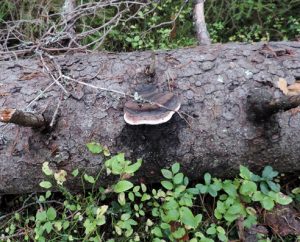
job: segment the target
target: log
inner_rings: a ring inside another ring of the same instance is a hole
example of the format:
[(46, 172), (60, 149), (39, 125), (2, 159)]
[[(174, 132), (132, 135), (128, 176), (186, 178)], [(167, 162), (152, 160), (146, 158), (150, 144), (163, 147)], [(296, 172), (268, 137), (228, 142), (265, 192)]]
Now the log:
[[(17, 60), (7, 55), (0, 62), (0, 107), (4, 110), (18, 110), (37, 117), (43, 116), (47, 125), (25, 127), (20, 123), (16, 124), (0, 122), (0, 194), (33, 192), (40, 190), (38, 184), (44, 177), (41, 168), (43, 162), (48, 161), (53, 169), (68, 171), (68, 185), (71, 189), (79, 189), (81, 183), (70, 175), (71, 171), (78, 168), (92, 175), (97, 174), (106, 158), (101, 155), (93, 155), (86, 149), (86, 143), (95, 141), (107, 146), (112, 154), (124, 152), (127, 158), (133, 161), (139, 158), (143, 158), (143, 164), (136, 177), (148, 182), (155, 182), (160, 178), (160, 168), (168, 167), (176, 161), (181, 163), (183, 172), (192, 179), (200, 178), (207, 171), (218, 177), (231, 177), (237, 174), (240, 163), (258, 171), (268, 164), (282, 172), (300, 172), (300, 130), (299, 97), (293, 98), (287, 97), (277, 85), (282, 77), (288, 86), (300, 81), (300, 42), (279, 42), (266, 44), (262, 43), (248, 44), (231, 43), (155, 52), (155, 72), (150, 75), (147, 71), (153, 63), (153, 52), (113, 53), (64, 53), (41, 61), (41, 57), (25, 57)], [(181, 98), (180, 113), (175, 113), (169, 122), (157, 125), (127, 125), (123, 117), (123, 109), (125, 102), (133, 99), (136, 88), (143, 84), (156, 85), (159, 90), (172, 92)], [(106, 183), (110, 178), (103, 174), (99, 180)]]

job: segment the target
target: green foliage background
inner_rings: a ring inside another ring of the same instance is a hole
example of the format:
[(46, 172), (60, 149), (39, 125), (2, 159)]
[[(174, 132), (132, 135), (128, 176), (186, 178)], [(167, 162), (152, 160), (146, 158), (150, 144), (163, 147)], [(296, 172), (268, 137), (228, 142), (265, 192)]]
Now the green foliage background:
[[(205, 14), (209, 32), (213, 42), (221, 42), (238, 41), (245, 42), (274, 40), (272, 41), (289, 40), (293, 40), (299, 37), (300, 33), (300, 0), (246, 0), (242, 1), (238, 0), (207, 0), (205, 3)], [(136, 17), (132, 18), (127, 21), (121, 21), (110, 33), (103, 44), (100, 48), (113, 51), (126, 51), (150, 49), (167, 49), (195, 45), (196, 41), (194, 32), (192, 11), (193, 7), (193, 1), (175, 0), (163, 0), (161, 1), (151, 1), (147, 8), (132, 7), (124, 14), (130, 17), (137, 13)], [(27, 0), (21, 1), (15, 0), (13, 1), (3, 0), (0, 6), (0, 22), (23, 19), (30, 20), (36, 20), (34, 24), (30, 23), (22, 23), (22, 31), (29, 41), (33, 41), (42, 35), (47, 25), (49, 26), (56, 21), (59, 16), (47, 20), (45, 16), (62, 11), (61, 10), (62, 1), (52, 0)], [(95, 12), (93, 16), (82, 17), (76, 24), (77, 33), (102, 25), (116, 14), (116, 8), (106, 8)], [(83, 39), (81, 44), (87, 44), (104, 35), (104, 32), (99, 31)], [(95, 2), (95, 0), (79, 0), (78, 4), (90, 2)], [(174, 25), (170, 23), (179, 14)]]

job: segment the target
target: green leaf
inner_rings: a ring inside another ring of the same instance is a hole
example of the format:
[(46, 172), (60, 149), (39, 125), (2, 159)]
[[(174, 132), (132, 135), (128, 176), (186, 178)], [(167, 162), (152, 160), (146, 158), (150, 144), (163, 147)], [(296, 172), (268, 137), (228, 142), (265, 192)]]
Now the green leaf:
[(257, 224), (257, 217), (253, 215), (249, 215), (244, 221), (244, 223), (243, 221), (245, 227), (249, 229), (250, 228), (254, 225)]
[(95, 181), (94, 177), (90, 176), (86, 174), (84, 174), (84, 180), (85, 180), (90, 183), (93, 184), (95, 183)]
[(209, 187), (202, 184), (197, 184), (196, 187), (199, 191), (199, 192), (203, 194), (207, 193), (208, 188)]
[(213, 186), (209, 186), (207, 191), (212, 197), (216, 197), (218, 193), (217, 192), (217, 191), (213, 189)]
[(181, 198), (179, 202), (180, 205), (183, 206), (192, 207), (193, 205), (193, 201), (190, 197), (184, 196), (182, 197)]
[(219, 226), (217, 226), (217, 229), (218, 233), (222, 234), (226, 234), (226, 233), (223, 227)]
[(252, 174), (251, 180), (255, 182), (258, 182), (263, 180), (261, 177), (255, 174)]
[(266, 182), (264, 181), (263, 180), (260, 184), (259, 183), (260, 187), (261, 192), (267, 195), (269, 191), (270, 191), (268, 186)]
[(153, 234), (157, 237), (161, 238), (163, 235), (161, 230), (157, 225), (155, 228), (151, 230), (152, 235)]
[(262, 177), (267, 179), (270, 180), (271, 180), (278, 175), (278, 172), (273, 170), (274, 169), (270, 166), (266, 166), (263, 171), (262, 173)]
[(226, 235), (224, 234), (218, 233), (218, 239), (221, 241), (228, 241), (228, 239)]
[(220, 191), (221, 190), (223, 186), (222, 187), (222, 183), (219, 179), (213, 178), (213, 182), (214, 181), (212, 185), (211, 186), (212, 189), (216, 191)]
[(53, 227), (51, 221), (50, 223), (49, 221), (45, 223), (44, 226), (43, 226), (48, 234), (51, 232)]
[(147, 218), (146, 225), (146, 226), (150, 227), (153, 226), (154, 222), (152, 220), (148, 219)]
[(69, 221), (65, 220), (63, 223), (63, 229), (65, 230), (69, 227), (70, 223)]
[(43, 181), (39, 183), (39, 186), (43, 188), (48, 189), (52, 187), (52, 184), (48, 181)]
[(106, 168), (112, 168), (112, 165), (115, 163), (119, 164), (120, 163), (124, 163), (125, 161), (125, 155), (124, 153), (120, 153), (112, 157), (108, 160), (105, 163)]
[(40, 196), (39, 197), (39, 201), (41, 202), (45, 202), (46, 200), (46, 198), (42, 195)]
[(219, 201), (217, 201), (217, 206), (216, 210), (220, 213), (225, 213), (226, 211), (225, 204), (223, 202)]
[(208, 235), (212, 235), (216, 234), (217, 231), (215, 226), (210, 226), (206, 231), (206, 232)]
[(215, 208), (214, 215), (218, 220), (222, 219), (223, 216), (222, 213), (221, 213), (216, 209)]
[(228, 214), (242, 214), (242, 212), (243, 208), (241, 204), (235, 204), (231, 206), (227, 211)]
[(140, 190), (141, 187), (138, 185), (133, 188), (133, 192), (136, 193)]
[(232, 181), (228, 180), (227, 180), (223, 182), (223, 188), (226, 193), (230, 196), (234, 197), (237, 196), (237, 193), (235, 185), (233, 185)]
[(132, 193), (134, 192), (130, 192), (128, 195), (128, 198), (131, 199), (129, 200), (133, 202), (135, 198), (134, 194)]
[(195, 229), (199, 224), (198, 225), (197, 221), (194, 216), (191, 210), (187, 207), (180, 207), (180, 219), (182, 223)]
[(205, 184), (208, 185), (211, 183), (211, 175), (209, 173), (205, 173), (204, 178)]
[(272, 198), (267, 196), (265, 196), (262, 201), (260, 201), (264, 209), (265, 208), (267, 210), (272, 210), (274, 206), (274, 202)]
[(188, 192), (194, 195), (198, 195), (199, 194), (199, 190), (196, 188), (191, 188), (187, 189)]
[(251, 173), (248, 168), (242, 165), (240, 165), (240, 176), (245, 179), (247, 180), (251, 180), (252, 175), (252, 171)]
[(57, 221), (54, 223), (54, 227), (55, 227), (57, 231), (61, 231), (62, 227), (62, 222), (61, 221)]
[(292, 191), (292, 193), (298, 195), (296, 194), (300, 194), (300, 187), (296, 187), (298, 188), (294, 188)]
[(246, 210), (247, 214), (252, 215), (256, 215), (256, 210), (252, 207), (247, 207)]
[(181, 184), (183, 181), (184, 176), (183, 173), (180, 173), (176, 174), (173, 178), (173, 182), (176, 184)]
[(130, 189), (134, 186), (133, 183), (129, 182), (131, 181), (121, 180), (123, 181), (119, 181), (114, 187), (114, 192), (119, 193), (126, 191)]
[(106, 213), (108, 209), (108, 205), (102, 205), (101, 207), (97, 208), (96, 212), (97, 216), (97, 218), (101, 217)]
[(268, 196), (272, 198), (274, 200), (276, 200), (277, 195), (278, 194), (272, 191), (271, 190), (268, 194)]
[(145, 184), (143, 183), (141, 183), (141, 188), (143, 193), (144, 191), (144, 194), (147, 190), (147, 188)]
[(136, 163), (133, 164), (126, 167), (124, 171), (126, 173), (131, 174), (135, 172), (141, 167), (142, 161), (141, 159), (138, 159)]
[(185, 229), (181, 227), (179, 227), (176, 231), (172, 232), (172, 236), (173, 235), (175, 239), (179, 239), (183, 237), (186, 233)]
[(130, 225), (137, 225), (138, 224), (135, 220), (131, 219), (129, 219), (128, 222)]
[(275, 183), (276, 182), (271, 181), (267, 181), (268, 186), (270, 187), (272, 191), (276, 192), (280, 192), (280, 185)]
[(37, 221), (41, 221), (42, 222), (47, 220), (47, 216), (46, 211), (38, 211), (36, 215), (36, 219)]
[(171, 199), (171, 200), (165, 202), (163, 206), (164, 209), (166, 209), (170, 210), (178, 208), (178, 203), (175, 199)]
[(161, 181), (162, 186), (166, 189), (168, 190), (172, 190), (174, 186), (173, 185), (171, 182), (167, 181)]
[(257, 191), (257, 187), (256, 183), (252, 182), (253, 181), (244, 180), (242, 183), (242, 184), (239, 190), (242, 195), (251, 195), (255, 192)]
[(224, 201), (224, 204), (228, 207), (236, 202), (235, 198), (228, 196), (230, 197), (226, 197), (228, 198)]
[(89, 142), (91, 143), (87, 143), (86, 145), (89, 151), (93, 154), (100, 154), (103, 150), (103, 148), (101, 144), (94, 142)]
[(177, 221), (180, 215), (177, 209), (170, 209), (172, 210), (168, 210), (167, 209), (166, 214), (164, 217), (162, 214), (163, 221), (167, 223), (171, 222), (172, 221)]
[(129, 217), (131, 217), (129, 213), (126, 213), (121, 215), (121, 220), (125, 221), (129, 219), (131, 218)]
[(95, 223), (88, 218), (87, 218), (84, 223), (83, 226), (84, 224), (85, 230), (85, 234), (88, 235), (93, 232), (96, 228), (96, 223)]
[(49, 207), (47, 210), (47, 216), (48, 220), (52, 221), (55, 220), (57, 213), (56, 215), (56, 211), (53, 207)]
[(292, 202), (293, 201), (292, 198), (280, 192), (276, 194), (276, 199), (275, 201), (280, 204), (282, 205), (286, 205)]
[[(186, 190), (186, 186), (182, 185), (180, 185), (176, 187), (174, 192), (178, 197), (179, 195), (179, 194)], [(198, 192), (198, 191), (196, 188), (197, 192)]]
[(15, 219), (18, 221), (20, 221), (21, 215), (20, 217), (20, 213), (16, 212), (14, 215)]
[(122, 192), (118, 194), (118, 201), (121, 206), (124, 206), (126, 203), (125, 193), (123, 192)]
[(195, 216), (196, 225), (197, 223), (199, 225), (201, 222), (203, 217), (202, 214), (199, 214)]
[(171, 169), (173, 173), (174, 174), (178, 173), (180, 169), (180, 164), (178, 163), (176, 163), (172, 165)]
[(145, 193), (145, 195), (144, 193), (141, 199), (142, 203), (144, 201), (146, 201), (151, 199), (151, 196)]
[(236, 219), (240, 217), (240, 215), (239, 214), (235, 214), (227, 213), (227, 211), (224, 215), (225, 220), (231, 223), (232, 222), (236, 220)]
[(49, 166), (49, 162), (44, 162), (42, 166), (42, 170), (44, 174), (48, 176), (53, 175), (53, 171), (52, 170)]
[(188, 186), (189, 182), (188, 176), (187, 178), (185, 175), (184, 180), (184, 185), (187, 186)]
[(170, 224), (166, 223), (161, 223), (160, 227), (165, 230), (167, 230), (171, 229), (171, 228)]
[(166, 169), (162, 169), (161, 171), (163, 176), (168, 179), (172, 179), (173, 175), (171, 171)]
[(103, 148), (103, 152), (104, 156), (108, 157), (109, 156), (111, 155), (109, 150), (107, 146), (104, 146)]
[(252, 195), (252, 200), (255, 201), (262, 201), (264, 199), (265, 195), (263, 194), (261, 193), (263, 192), (257, 191)]
[(72, 171), (72, 175), (75, 177), (77, 177), (79, 173), (79, 171), (80, 170), (76, 169)]
[(117, 175), (121, 175), (120, 174), (124, 173), (124, 169), (129, 163), (129, 161), (125, 161), (125, 158), (123, 153), (120, 154), (114, 157), (113, 158), (111, 165), (111, 169), (113, 174)]
[(158, 208), (153, 208), (151, 211), (152, 216), (154, 217), (158, 217), (160, 214)]

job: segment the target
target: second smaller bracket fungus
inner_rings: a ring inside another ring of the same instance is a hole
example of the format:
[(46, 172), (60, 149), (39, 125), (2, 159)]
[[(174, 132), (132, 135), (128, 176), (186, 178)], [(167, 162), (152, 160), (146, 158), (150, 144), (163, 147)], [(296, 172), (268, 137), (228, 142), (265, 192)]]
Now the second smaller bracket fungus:
[(151, 125), (155, 125), (164, 123), (168, 121), (172, 118), (173, 114), (179, 110), (181, 105), (181, 102), (178, 96), (173, 93), (169, 92), (162, 92), (158, 90), (154, 85), (144, 85), (136, 92), (135, 96), (138, 97), (134, 100), (126, 101), (124, 109), (124, 118), (125, 122), (131, 125), (140, 125), (144, 124)]

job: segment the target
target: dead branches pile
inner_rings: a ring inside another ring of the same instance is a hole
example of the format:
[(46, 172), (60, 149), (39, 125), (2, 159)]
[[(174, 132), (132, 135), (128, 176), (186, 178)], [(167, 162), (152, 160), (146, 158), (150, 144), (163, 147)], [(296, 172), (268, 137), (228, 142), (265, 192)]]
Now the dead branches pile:
[[(139, 1), (129, 0), (123, 1), (115, 0), (93, 1), (76, 5), (76, 0), (65, 0), (60, 6), (49, 6), (50, 0), (44, 0), (31, 9), (32, 16), (28, 17), (20, 16), (11, 16), (9, 20), (0, 24), (0, 60), (22, 56), (39, 52), (46, 52), (50, 54), (59, 53), (72, 50), (80, 50), (84, 51), (93, 50), (99, 50), (105, 41), (108, 34), (118, 25), (126, 25), (129, 21), (136, 20), (141, 20), (145, 15), (153, 13), (157, 7), (152, 1)], [(164, 23), (160, 23), (156, 26), (151, 27), (151, 29), (167, 25), (171, 25), (176, 21), (176, 17), (171, 21)], [(178, 17), (184, 5), (183, 4), (176, 15)], [(97, 25), (90, 21), (97, 19)], [(144, 16), (139, 15), (142, 11)]]

